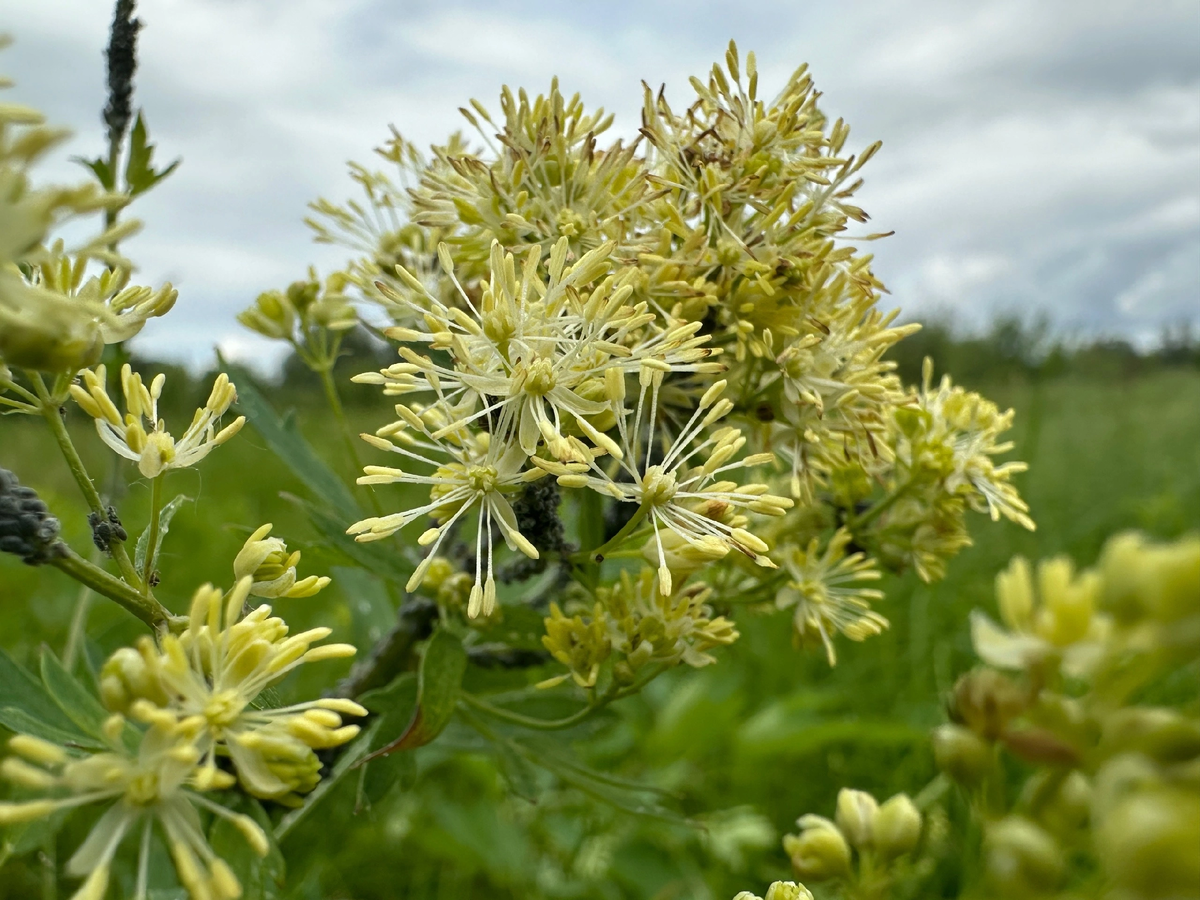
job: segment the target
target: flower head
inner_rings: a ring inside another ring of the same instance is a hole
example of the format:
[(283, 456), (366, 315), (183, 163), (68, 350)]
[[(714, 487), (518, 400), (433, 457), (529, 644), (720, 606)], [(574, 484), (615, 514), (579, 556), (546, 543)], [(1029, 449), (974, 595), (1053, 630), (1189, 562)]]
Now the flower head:
[(85, 879), (73, 900), (101, 900), (107, 892), (113, 858), (127, 834), (140, 832), (136, 898), (146, 898), (151, 830), (156, 822), (163, 834), (179, 878), (193, 900), (237, 900), (242, 888), (227, 864), (215, 854), (204, 835), (198, 813), (199, 808), (231, 821), (259, 856), (268, 853), (268, 839), (258, 824), (247, 815), (234, 813), (201, 795), (197, 777), (203, 722), (195, 717), (155, 723), (140, 736), (137, 750), (130, 750), (122, 737), (127, 725), (123, 716), (114, 714), (103, 725), (109, 749), (84, 755), (41, 739), (19, 734), (8, 742), (12, 754), (0, 766), (0, 774), (21, 787), (49, 794), (45, 799), (0, 803), (0, 824), (34, 821), (61, 810), (93, 804), (109, 805), (66, 865), (68, 874)]
[(657, 554), (659, 591), (666, 597), (672, 594), (673, 581), (662, 532), (671, 532), (705, 555), (719, 559), (730, 549), (738, 550), (764, 567), (774, 567), (765, 542), (744, 528), (725, 521), (725, 512), (734, 509), (781, 517), (794, 501), (770, 494), (768, 485), (718, 480), (719, 475), (771, 461), (772, 454), (753, 455), (733, 461), (747, 441), (734, 426), (706, 431), (734, 408), (731, 401), (719, 398), (727, 383), (721, 380), (706, 390), (690, 418), (673, 440), (664, 440), (665, 448), (659, 456), (655, 439), (658, 391), (663, 372), (648, 365), (641, 370), (641, 390), (631, 424), (624, 408), (624, 377), (616, 370), (607, 379), (608, 394), (615, 413), (623, 450), (614, 472), (604, 469), (595, 461), (563, 464), (535, 458), (532, 462), (558, 476), (558, 484), (572, 488), (588, 487), (623, 502), (636, 503), (650, 521)]
[(82, 372), (84, 385), (71, 385), (71, 394), (83, 410), (94, 419), (100, 439), (116, 453), (136, 462), (142, 475), (152, 479), (168, 469), (185, 468), (196, 464), (216, 447), (236, 435), (245, 424), (245, 416), (240, 416), (217, 432), (215, 424), (237, 399), (236, 389), (224, 373), (217, 377), (205, 406), (197, 410), (191, 424), (178, 441), (165, 429), (165, 422), (158, 417), (158, 403), (165, 381), (165, 374), (158, 374), (147, 389), (140, 375), (133, 373), (129, 364), (124, 364), (121, 374), (121, 384), (127, 412), (123, 418), (108, 395), (105, 383), (106, 372), (104, 365)]
[(507, 496), (524, 484), (545, 474), (539, 469), (525, 469), (525, 455), (519, 446), (506, 447), (487, 433), (471, 435), (459, 431), (443, 436), (444, 429), (432, 430), (426, 420), (405, 405), (397, 405), (404, 427), (384, 429), (396, 442), (381, 436), (363, 435), (364, 440), (381, 449), (391, 451), (433, 469), (429, 474), (414, 474), (395, 467), (367, 466), (359, 484), (401, 483), (430, 486), (430, 502), (403, 512), (365, 519), (352, 525), (347, 531), (360, 543), (384, 539), (419, 518), (431, 515), (437, 524), (417, 538), (421, 546), (432, 546), (407, 583), (406, 590), (415, 590), (421, 583), (451, 527), (470, 510), (478, 508), (476, 532), (476, 574), (468, 606), (469, 616), (489, 615), (496, 605), (492, 533), (494, 523), (510, 548), (536, 560), (540, 553), (518, 530), (516, 516)]
[[(407, 342), (424, 342), (449, 353), (451, 365), (443, 365), (404, 346), (399, 351), (405, 362), (354, 379), (383, 386), (389, 395), (432, 390), (447, 413), (445, 432), (483, 420), (496, 438), (518, 443), (527, 456), (533, 456), (543, 440), (552, 455), (559, 460), (585, 460), (588, 454), (574, 435), (583, 434), (600, 451), (620, 456), (620, 446), (603, 433), (613, 424), (605, 393), (606, 372), (635, 373), (644, 365), (675, 372), (717, 371), (721, 366), (706, 360), (714, 353), (697, 334), (698, 324), (661, 328), (645, 303), (629, 304), (633, 289), (626, 273), (598, 280), (612, 267), (613, 244), (606, 242), (567, 267), (568, 243), (564, 237), (552, 248), (544, 281), (540, 271), (541, 248), (531, 248), (518, 281), (515, 258), (493, 242), (489, 278), (477, 303), (460, 287), (461, 307), (449, 307), (432, 295), (414, 275), (400, 271), (414, 296), (395, 295), (397, 303), (407, 303), (421, 314), (429, 331), (398, 327), (387, 333)], [(442, 247), (443, 268), (457, 286), (448, 249)]]
[(657, 574), (646, 568), (636, 579), (624, 570), (618, 582), (611, 587), (598, 589), (597, 594), (607, 613), (608, 630), (613, 645), (634, 671), (649, 662), (673, 665), (681, 662), (694, 667), (702, 667), (717, 661), (707, 650), (732, 644), (739, 636), (734, 624), (723, 616), (715, 616), (707, 603), (713, 592), (701, 584), (690, 585), (669, 596), (663, 594), (656, 583)]
[(832, 636), (838, 631), (856, 642), (878, 634), (889, 625), (884, 617), (870, 608), (870, 602), (884, 597), (880, 590), (862, 586), (862, 582), (878, 580), (881, 576), (873, 560), (860, 551), (846, 553), (852, 535), (846, 530), (841, 528), (830, 540), (823, 553), (819, 549), (819, 540), (815, 537), (806, 548), (795, 546), (789, 548), (783, 560), (790, 579), (776, 594), (776, 605), (781, 609), (794, 607), (793, 623), (798, 640), (819, 636), (831, 666), (837, 662)]
[(197, 722), (201, 729), (196, 742), (205, 760), (196, 778), (216, 786), (228, 786), (232, 779), (216, 765), (217, 755), (228, 756), (244, 788), (254, 796), (290, 802), (316, 785), (320, 766), (312, 750), (338, 746), (358, 735), (358, 725), (342, 725), (341, 714), (364, 715), (364, 708), (348, 700), (326, 698), (279, 708), (264, 707), (257, 701), (264, 690), (304, 663), (351, 656), (356, 649), (346, 644), (313, 645), (330, 635), (327, 627), (289, 636), (287, 625), (264, 604), (242, 615), (253, 582), (247, 575), (224, 597), (221, 591), (206, 584), (193, 597), (188, 627), (181, 635), (164, 635), (158, 648), (150, 638), (142, 638), (136, 650), (122, 650), (109, 659), (101, 673), (101, 696), (107, 706), (153, 725), (182, 721)]
[(897, 431), (895, 441), (896, 455), (915, 480), (932, 480), (950, 496), (960, 497), (973, 509), (987, 512), (994, 521), (1003, 516), (1030, 530), (1036, 529), (1026, 504), (1010, 481), (1012, 476), (1029, 468), (1023, 462), (1009, 462), (997, 466), (991, 457), (1011, 450), (1012, 443), (998, 440), (999, 436), (1011, 427), (1014, 411), (1000, 412), (996, 405), (977, 394), (952, 385), (948, 376), (944, 376), (936, 389), (932, 386), (933, 360), (926, 358), (923, 370), (923, 381), (915, 407), (901, 407), (894, 412)]
[(233, 566), (235, 579), (240, 580), (245, 577), (252, 577), (250, 595), (267, 599), (284, 598), (304, 598), (316, 594), (332, 581), (328, 576), (308, 576), (297, 581), (297, 568), (301, 555), (300, 551), (288, 552), (286, 543), (282, 539), (269, 537), (272, 528), (272, 524), (265, 524), (251, 534), (235, 558)]

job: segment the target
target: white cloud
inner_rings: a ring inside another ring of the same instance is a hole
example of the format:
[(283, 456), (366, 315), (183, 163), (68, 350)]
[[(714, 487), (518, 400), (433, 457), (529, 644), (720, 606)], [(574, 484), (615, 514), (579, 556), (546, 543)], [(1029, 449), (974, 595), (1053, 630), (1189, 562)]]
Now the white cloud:
[[(895, 290), (892, 299), (911, 310), (938, 302), (977, 317), (994, 308), (1050, 309), (1063, 324), (1081, 330), (1155, 330), (1168, 318), (1199, 317), (1200, 273), (1186, 261), (1200, 258), (1200, 60), (1194, 49), (1200, 14), (1193, 3), (916, 0), (902, 5), (866, 0), (816, 6), (766, 0), (751, 18), (737, 5), (707, 0), (661, 2), (649, 10), (629, 0), (596, 5), (356, 0), (141, 0), (142, 36), (137, 101), (145, 106), (162, 158), (184, 157), (182, 169), (134, 208), (148, 230), (129, 244), (147, 280), (177, 279), (182, 292), (177, 311), (149, 328), (142, 344), (196, 360), (238, 331), (232, 317), (261, 290), (300, 278), (308, 264), (337, 265), (337, 250), (313, 245), (300, 221), (310, 198), (347, 196), (346, 158), (368, 159), (390, 122), (421, 145), (462, 126), (456, 108), (475, 96), (494, 110), (501, 83), (542, 91), (557, 72), (564, 88), (616, 113), (618, 135), (636, 131), (643, 78), (683, 104), (688, 73), (703, 74), (731, 37), (758, 54), (764, 93), (769, 95), (799, 61), (810, 60), (828, 111), (852, 122), (856, 147), (882, 137), (885, 148), (868, 169), (861, 199), (879, 229), (898, 233), (874, 246), (877, 272)], [(102, 51), (112, 7), (97, 0), (6, 0), (18, 44), (0, 57), (0, 69), (18, 76), (19, 98), (80, 129), (68, 152), (96, 153), (103, 143), (98, 114), (104, 98)], [(45, 171), (60, 180), (80, 172), (64, 159)]]

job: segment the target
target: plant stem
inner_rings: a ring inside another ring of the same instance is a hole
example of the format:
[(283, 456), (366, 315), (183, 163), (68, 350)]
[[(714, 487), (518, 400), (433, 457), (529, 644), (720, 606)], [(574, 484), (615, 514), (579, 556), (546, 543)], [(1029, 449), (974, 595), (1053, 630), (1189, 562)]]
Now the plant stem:
[(613, 537), (594, 550), (575, 554), (572, 555), (572, 560), (578, 562), (599, 563), (605, 558), (606, 554), (618, 547), (634, 532), (646, 515), (649, 509), (648, 504), (642, 504), (630, 518)]
[(129, 584), (82, 558), (64, 545), (60, 545), (63, 550), (63, 555), (54, 559), (50, 563), (77, 581), (96, 592), (113, 600), (152, 628), (159, 629), (172, 625), (172, 616), (158, 601), (141, 593)]
[(854, 533), (873, 521), (905, 495), (913, 487), (914, 481), (909, 479), (885, 497), (878, 503), (868, 509), (860, 515), (849, 518), (846, 522), (847, 527)]
[(523, 727), (544, 731), (562, 730), (574, 726), (615, 701), (637, 693), (668, 667), (661, 664), (651, 669), (649, 676), (624, 688), (619, 688), (613, 683), (600, 698), (577, 712), (562, 719), (552, 720), (540, 719), (495, 706), (479, 697), (464, 691), (460, 695), (461, 701), (495, 718)]
[(583, 721), (615, 699), (615, 694), (610, 698), (603, 698), (594, 704), (587, 706), (570, 716), (555, 720), (540, 719), (495, 706), (469, 693), (464, 692), (459, 696), (465, 703), (497, 719), (527, 728), (546, 731), (559, 730), (571, 727)]
[[(70, 470), (91, 510), (103, 519), (107, 516), (102, 500), (75, 447), (60, 413), (61, 399), (51, 395), (39, 373), (29, 372), (29, 376), (38, 394), (42, 413), (59, 447)], [(110, 552), (124, 579), (131, 585), (139, 584), (138, 577), (123, 543), (115, 541), (110, 544)]]
[(151, 503), (147, 545), (143, 566), (142, 579), (143, 589), (147, 594), (151, 594), (151, 582), (155, 559), (158, 549), (161, 529), (160, 525), (162, 506), (162, 483), (165, 476), (165, 471), (151, 480)]

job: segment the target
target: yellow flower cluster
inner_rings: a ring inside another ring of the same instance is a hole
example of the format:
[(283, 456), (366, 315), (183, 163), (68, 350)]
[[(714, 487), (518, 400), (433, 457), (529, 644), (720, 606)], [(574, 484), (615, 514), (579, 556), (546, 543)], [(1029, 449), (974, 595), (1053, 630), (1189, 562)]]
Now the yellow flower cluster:
[[(647, 89), (639, 142), (597, 145), (611, 118), (552, 87), (545, 96), (504, 89), (495, 119), (478, 101), (462, 112), (484, 141), (478, 152), (456, 136), (424, 157), (397, 135), (378, 153), (397, 167), (395, 176), (352, 167), (365, 199), (313, 205), (318, 241), (346, 243), (363, 256), (348, 265), (348, 279), (391, 317), (400, 361), (356, 378), (399, 400), (396, 419), (365, 440), (416, 465), (367, 467), (362, 484), (427, 485), (430, 501), (355, 523), (349, 531), (362, 541), (381, 540), (420, 518), (433, 518), (419, 543), (445, 555), (447, 535), (472, 513), (475, 577), (469, 614), (482, 615), (497, 604), (493, 531), (514, 551), (541, 560), (537, 535), (524, 534), (512, 511), (514, 500), (539, 473), (552, 474), (573, 509), (584, 490), (601, 494), (604, 507), (637, 507), (606, 552), (642, 547), (664, 598), (706, 566), (720, 567), (722, 587), (769, 597), (794, 612), (797, 634), (817, 637), (831, 658), (834, 631), (862, 640), (887, 625), (868, 605), (877, 595), (860, 584), (878, 570), (913, 567), (927, 580), (941, 577), (946, 561), (970, 541), (965, 522), (969, 510), (1034, 525), (1011, 480), (1024, 465), (996, 462), (1013, 415), (948, 382), (905, 388), (885, 353), (916, 329), (877, 309), (883, 288), (858, 244), (884, 235), (848, 233), (868, 216), (851, 201), (878, 143), (849, 153), (849, 127), (825, 117), (807, 69), (798, 69), (773, 99), (760, 97), (756, 59), (733, 46), (680, 110)], [(592, 625), (552, 616), (577, 676), (587, 683), (601, 651), (582, 639)], [(770, 571), (790, 558), (789, 579)], [(245, 314), (261, 331), (262, 309)]]
[[(654, 570), (644, 569), (636, 579), (624, 570), (615, 585), (596, 589), (597, 600), (591, 610), (567, 617), (557, 604), (551, 603), (551, 615), (545, 619), (546, 634), (542, 642), (556, 660), (569, 668), (569, 675), (580, 687), (595, 687), (603, 664), (615, 654), (613, 674), (619, 683), (631, 684), (645, 665), (673, 666), (681, 663), (698, 668), (717, 661), (706, 651), (733, 643), (739, 635), (731, 620), (714, 615), (708, 603), (713, 593), (702, 584), (691, 584), (668, 596), (661, 593)], [(559, 683), (569, 676), (563, 675), (543, 683), (543, 687)]]
[[(1141, 700), (1166, 678), (1200, 660), (1200, 537), (1185, 538), (1171, 544), (1154, 544), (1136, 533), (1112, 537), (1095, 568), (1078, 574), (1065, 557), (1044, 561), (1034, 570), (1020, 557), (996, 579), (1002, 628), (978, 612), (972, 621), (972, 637), (981, 660), (1015, 675), (985, 668), (966, 674), (955, 688), (951, 722), (934, 734), (934, 755), (943, 771), (970, 793), (984, 814), (984, 861), (995, 897), (1183, 897), (1200, 882), (1200, 785), (1195, 776), (1200, 760), (1200, 722), (1193, 709), (1152, 706)], [(1001, 750), (1033, 769), (1014, 804), (999, 802), (995, 786), (1002, 783)]]
[(313, 646), (331, 634), (329, 628), (317, 628), (291, 636), (283, 620), (271, 615), (271, 606), (261, 605), (242, 615), (253, 586), (252, 576), (245, 576), (226, 594), (206, 584), (193, 597), (187, 628), (180, 635), (165, 634), (157, 644), (149, 636), (114, 654), (100, 671), (101, 698), (108, 708), (150, 725), (187, 721), (201, 724), (197, 743), (203, 760), (194, 777), (202, 784), (228, 788), (235, 780), (217, 761), (227, 759), (243, 789), (255, 797), (293, 803), (317, 784), (320, 765), (313, 750), (337, 746), (355, 737), (359, 726), (342, 724), (342, 715), (365, 716), (365, 709), (349, 700), (326, 698), (281, 708), (260, 707), (261, 693), (301, 664), (355, 655), (355, 648), (344, 643)]

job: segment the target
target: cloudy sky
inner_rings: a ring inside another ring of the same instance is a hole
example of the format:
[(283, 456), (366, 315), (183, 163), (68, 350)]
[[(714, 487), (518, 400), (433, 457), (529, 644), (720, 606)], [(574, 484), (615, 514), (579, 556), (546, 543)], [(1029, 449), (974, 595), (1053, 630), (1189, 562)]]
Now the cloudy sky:
[[(771, 94), (796, 64), (809, 61), (828, 113), (848, 120), (856, 148), (883, 139), (859, 197), (878, 230), (897, 234), (875, 245), (878, 273), (913, 318), (939, 311), (970, 327), (1006, 310), (1046, 312), (1069, 333), (1117, 333), (1148, 341), (1168, 323), (1200, 322), (1200, 5), (1193, 0), (1010, 0), (885, 2), (796, 0), (574, 3), (347, 0), (140, 0), (142, 30), (136, 103), (144, 107), (162, 160), (183, 156), (182, 168), (135, 209), (148, 228), (127, 246), (148, 283), (170, 278), (182, 291), (176, 311), (146, 328), (142, 347), (204, 365), (213, 346), (264, 363), (263, 346), (243, 334), (232, 317), (260, 291), (301, 277), (310, 262), (329, 269), (342, 261), (338, 250), (313, 244), (301, 221), (310, 198), (349, 196), (346, 160), (367, 160), (391, 123), (421, 146), (440, 140), (461, 124), (455, 109), (474, 96), (493, 108), (500, 84), (543, 90), (557, 73), (565, 90), (616, 113), (615, 131), (631, 135), (637, 127), (641, 81), (668, 85), (668, 97), (686, 97), (688, 74), (703, 75), (731, 38), (759, 55), (760, 93)], [(104, 0), (4, 0), (0, 26), (17, 40), (0, 58), (0, 70), (19, 81), (9, 98), (34, 105), (77, 132), (59, 164), (43, 167), (44, 178), (78, 177), (66, 156), (101, 152), (105, 41), (112, 6)]]

